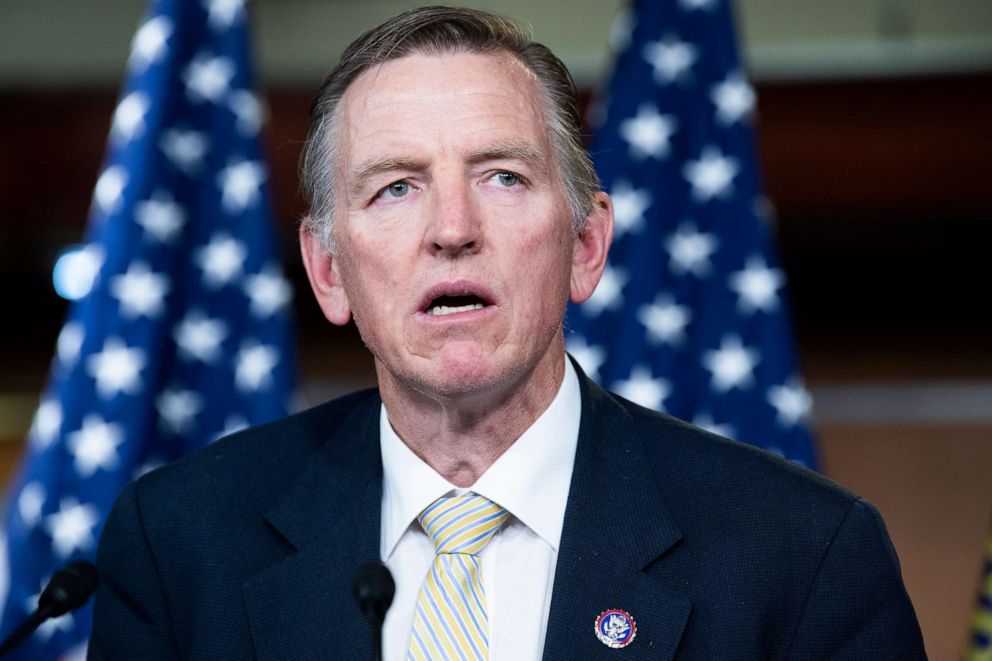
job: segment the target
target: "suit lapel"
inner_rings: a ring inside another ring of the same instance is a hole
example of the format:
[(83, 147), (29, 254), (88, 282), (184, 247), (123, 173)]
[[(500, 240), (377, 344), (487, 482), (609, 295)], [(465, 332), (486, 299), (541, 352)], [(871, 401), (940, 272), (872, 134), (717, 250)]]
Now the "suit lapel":
[(372, 658), (371, 631), (352, 598), (352, 580), (358, 566), (379, 559), (382, 472), (378, 429), (379, 399), (371, 398), (352, 412), (336, 429), (327, 432), (327, 438), (307, 468), (265, 519), (289, 550), (284, 559), (254, 575), (243, 584), (243, 593), (257, 659)]
[[(672, 659), (690, 611), (689, 601), (666, 590), (643, 571), (682, 538), (641, 453), (630, 416), (603, 391), (583, 377), (579, 371), (582, 384), (582, 416), (575, 466), (565, 515), (544, 652), (545, 659)], [(244, 581), (243, 593), (257, 659), (342, 658), (371, 658), (371, 632), (352, 598), (351, 581), (359, 565), (379, 558), (382, 473), (378, 429), (379, 398), (372, 398), (354, 410), (336, 429), (318, 435), (327, 438), (309, 465), (265, 519), (288, 550), (285, 558)], [(630, 613), (638, 626), (635, 640), (619, 653), (602, 644), (594, 634), (594, 621), (601, 611), (617, 607)]]
[[(667, 590), (643, 571), (680, 540), (682, 536), (663, 500), (657, 484), (641, 452), (630, 415), (597, 386), (582, 376), (582, 415), (578, 446), (559, 552), (544, 653), (544, 659), (672, 659), (691, 609), (688, 600)], [(617, 607), (630, 613), (638, 626), (634, 640), (619, 653), (598, 640), (593, 626), (600, 612)]]

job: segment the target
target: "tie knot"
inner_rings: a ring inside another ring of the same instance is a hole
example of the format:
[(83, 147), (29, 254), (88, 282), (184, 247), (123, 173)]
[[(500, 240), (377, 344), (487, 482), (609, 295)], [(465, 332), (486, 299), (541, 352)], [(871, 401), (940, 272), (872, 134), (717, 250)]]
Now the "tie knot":
[(440, 498), (428, 507), (419, 515), (418, 520), (424, 530), (432, 540), (437, 554), (454, 553), (477, 555), (483, 550), (509, 516), (505, 509), (483, 497), (475, 494)]

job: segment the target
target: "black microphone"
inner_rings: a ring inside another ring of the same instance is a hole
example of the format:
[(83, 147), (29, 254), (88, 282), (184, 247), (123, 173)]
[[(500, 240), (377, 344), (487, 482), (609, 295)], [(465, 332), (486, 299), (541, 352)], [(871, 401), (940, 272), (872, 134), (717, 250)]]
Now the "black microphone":
[(4, 655), (24, 640), (45, 621), (65, 614), (82, 606), (96, 589), (99, 582), (98, 570), (90, 561), (78, 560), (69, 563), (55, 572), (39, 597), (38, 605), (34, 612), (10, 634), (0, 647), (0, 656)]
[(375, 661), (381, 661), (382, 637), (382, 627), (386, 613), (392, 602), (395, 591), (395, 583), (388, 569), (381, 562), (371, 562), (362, 566), (356, 573), (353, 584), (353, 593), (360, 609), (372, 627), (373, 639), (373, 652)]

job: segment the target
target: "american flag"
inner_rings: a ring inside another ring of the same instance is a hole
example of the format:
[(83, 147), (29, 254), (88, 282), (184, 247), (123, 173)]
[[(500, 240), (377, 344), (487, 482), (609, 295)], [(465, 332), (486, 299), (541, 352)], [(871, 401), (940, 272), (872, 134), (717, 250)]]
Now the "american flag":
[(594, 102), (592, 122), (597, 130), (591, 149), (599, 175), (615, 203), (616, 231), (610, 262), (591, 300), (570, 309), (567, 322), (569, 350), (592, 377), (624, 397), (691, 422), (722, 435), (760, 446), (813, 468), (816, 460), (808, 424), (811, 401), (798, 373), (785, 296), (785, 276), (778, 263), (768, 226), (768, 203), (762, 195), (753, 142), (754, 93), (738, 61), (730, 0), (637, 0), (618, 19), (611, 34), (618, 55), (608, 89)]
[(990, 536), (986, 549), (981, 580), (968, 648), (962, 657), (963, 661), (992, 661), (992, 536)]
[[(93, 558), (103, 521), (121, 487), (144, 472), (204, 446), (223, 434), (286, 414), (293, 381), (292, 328), (287, 305), (292, 293), (281, 269), (271, 213), (266, 168), (259, 139), (264, 109), (252, 86), (247, 12), (242, 0), (161, 0), (153, 2), (132, 43), (126, 83), (113, 117), (105, 166), (96, 183), (84, 249), (75, 257), (68, 282), (89, 292), (72, 304), (58, 341), (47, 388), (30, 429), (25, 460), (7, 499), (5, 556), (0, 561), (6, 580), (0, 634), (6, 635), (34, 609), (40, 590), (55, 569), (74, 558)], [(82, 657), (90, 626), (91, 606), (47, 622), (9, 658), (46, 659)]]

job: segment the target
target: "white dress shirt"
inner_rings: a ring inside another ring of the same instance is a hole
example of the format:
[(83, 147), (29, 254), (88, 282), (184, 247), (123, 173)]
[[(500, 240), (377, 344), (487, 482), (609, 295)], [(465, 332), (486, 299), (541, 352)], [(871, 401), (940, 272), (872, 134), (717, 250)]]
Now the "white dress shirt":
[(381, 557), (392, 573), (397, 589), (383, 628), (383, 660), (396, 661), (406, 658), (416, 602), (423, 581), (435, 557), (433, 544), (415, 519), (421, 511), (437, 499), (448, 494), (478, 493), (508, 510), (511, 517), (481, 554), (482, 576), (486, 591), (491, 661), (519, 661), (540, 658), (543, 650), (559, 545), (577, 443), (581, 406), (578, 376), (566, 358), (564, 379), (556, 396), (547, 409), (470, 488), (460, 489), (452, 485), (412, 452), (394, 432), (384, 406), (380, 418), (380, 437), (384, 474), (381, 516)]

